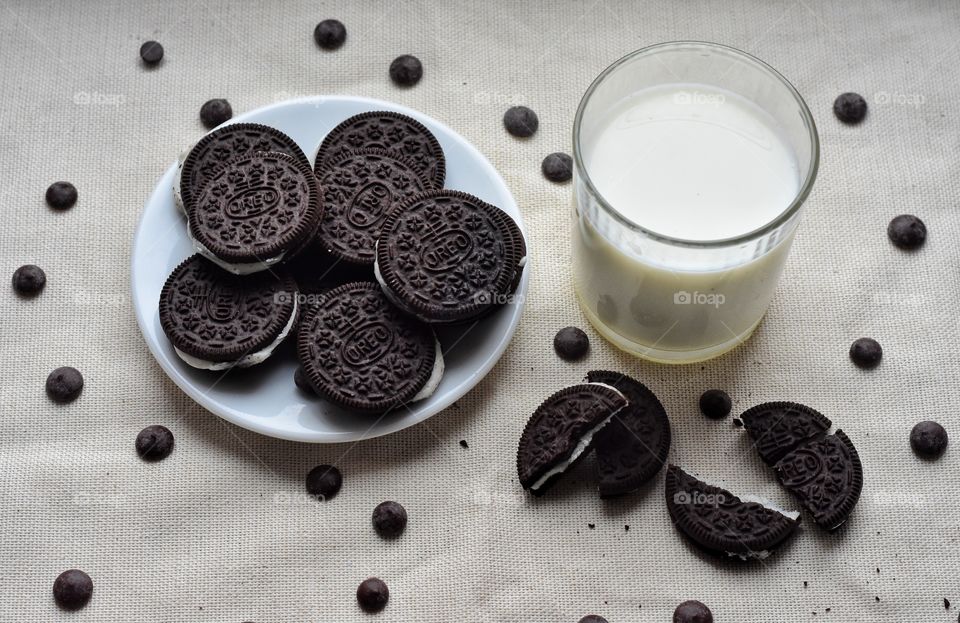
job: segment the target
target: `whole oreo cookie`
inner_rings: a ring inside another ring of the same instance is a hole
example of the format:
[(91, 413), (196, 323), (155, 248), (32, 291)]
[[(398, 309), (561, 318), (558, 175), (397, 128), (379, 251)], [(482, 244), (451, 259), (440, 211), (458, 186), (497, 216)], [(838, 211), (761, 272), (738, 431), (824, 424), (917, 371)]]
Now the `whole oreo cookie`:
[(247, 274), (264, 270), (294, 256), (311, 242), (320, 223), (321, 209), (317, 181), (309, 167), (294, 157), (276, 152), (245, 155), (233, 160), (213, 175), (197, 197), (189, 215), (189, 231), (197, 251), (227, 270), (239, 274)]
[(863, 469), (858, 453), (850, 440), (840, 429), (833, 434), (803, 443), (787, 454), (773, 467), (782, 485), (792, 493), (812, 516), (816, 524), (828, 530), (836, 529), (845, 522), (859, 500), (863, 484)]
[(794, 533), (799, 523), (799, 514), (790, 516), (756, 502), (744, 501), (726, 490), (698, 480), (675, 465), (669, 465), (667, 469), (665, 492), (668, 510), (675, 527), (698, 546), (708, 551), (743, 560), (762, 559), (784, 542)]
[(446, 175), (444, 152), (435, 136), (422, 124), (409, 116), (389, 111), (373, 111), (352, 116), (341, 123), (328, 133), (318, 150), (315, 167), (318, 177), (323, 176), (323, 170), (346, 153), (369, 148), (376, 148), (398, 153), (413, 163), (421, 174), (422, 179), (436, 189), (442, 188)]
[(404, 314), (392, 305), (375, 283), (359, 282), (341, 286), (319, 296), (317, 304), (310, 309), (300, 326), (298, 337), (298, 355), (305, 374), (317, 392), (336, 404), (361, 412), (380, 413), (428, 396), (436, 389), (443, 372), (443, 361), (432, 330), (426, 325)]
[(608, 425), (597, 433), (594, 439), (600, 495), (605, 498), (626, 494), (637, 489), (656, 475), (665, 464), (671, 443), (671, 432), (670, 423), (664, 408), (653, 392), (637, 380), (618, 372), (604, 371), (590, 371), (585, 379), (591, 383), (602, 383), (614, 387), (628, 399), (629, 405), (615, 416)]
[(390, 297), (406, 311), (430, 323), (455, 323), (473, 320), (502, 305), (516, 288), (526, 251), (518, 227), (503, 211), (471, 195), (456, 191), (443, 190), (424, 193), (413, 198), (389, 214), (383, 224), (378, 242), (376, 268), (378, 278)]
[(824, 434), (829, 430), (832, 424), (829, 419), (815, 410), (799, 403), (783, 402), (769, 402), (755, 406), (743, 413), (740, 417), (744, 427), (754, 441), (754, 446), (764, 461), (769, 465), (773, 465), (801, 443)]
[(545, 400), (529, 419), (519, 441), (517, 456), (518, 477), (521, 486), (535, 495), (541, 495), (570, 467), (587, 454), (597, 433), (628, 405), (628, 398), (614, 387), (597, 383), (585, 383), (560, 390)]
[(375, 247), (381, 226), (388, 213), (409, 198), (431, 187), (431, 181), (422, 178), (416, 164), (397, 154), (377, 149), (366, 149), (346, 154), (324, 166), (317, 175), (321, 190), (324, 210), (323, 221), (316, 240), (332, 255), (350, 263), (373, 266), (375, 259)]
[(296, 287), (293, 279), (281, 273), (278, 279), (274, 271), (243, 277), (228, 273), (201, 256), (195, 255), (182, 262), (169, 276), (160, 294), (159, 315), (162, 328), (181, 358), (191, 366), (203, 369), (222, 370), (234, 366), (247, 367), (263, 362), (291, 331), (296, 319), (297, 305)]
[(174, 184), (174, 195), (178, 206), (184, 213), (188, 213), (194, 199), (213, 176), (227, 163), (235, 158), (260, 152), (272, 152), (285, 153), (309, 165), (307, 158), (294, 140), (282, 132), (271, 127), (259, 124), (245, 123), (225, 125), (205, 135), (191, 148), (181, 163)]

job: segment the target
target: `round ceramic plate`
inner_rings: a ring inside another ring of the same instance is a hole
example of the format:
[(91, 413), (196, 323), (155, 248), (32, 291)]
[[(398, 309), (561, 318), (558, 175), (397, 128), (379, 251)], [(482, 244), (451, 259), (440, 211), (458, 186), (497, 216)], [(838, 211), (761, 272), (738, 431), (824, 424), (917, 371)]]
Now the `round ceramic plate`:
[[(194, 369), (180, 360), (161, 329), (158, 311), (159, 295), (169, 272), (193, 252), (187, 233), (185, 220), (175, 206), (172, 189), (176, 163), (163, 174), (148, 200), (134, 238), (132, 256), (132, 294), (137, 319), (149, 349), (168, 376), (193, 399), (213, 413), (237, 425), (273, 437), (306, 442), (347, 442), (384, 435), (412, 426), (436, 414), (468, 392), (491, 370), (502, 354), (516, 330), (528, 285), (530, 266), (526, 267), (514, 301), (474, 325), (438, 334), (447, 368), (437, 391), (431, 397), (382, 416), (364, 416), (345, 411), (322, 400), (308, 398), (296, 388), (292, 379), (297, 365), (293, 338), (286, 341), (265, 364), (220, 373)], [(416, 118), (433, 132), (445, 152), (447, 167), (446, 187), (467, 192), (503, 209), (523, 228), (518, 208), (506, 184), (490, 163), (469, 142), (446, 126), (418, 112), (392, 103), (359, 97), (316, 97), (280, 102), (235, 117), (229, 122), (255, 122), (275, 127), (293, 138), (313, 162), (322, 139), (333, 127), (350, 116), (370, 110), (393, 110)]]

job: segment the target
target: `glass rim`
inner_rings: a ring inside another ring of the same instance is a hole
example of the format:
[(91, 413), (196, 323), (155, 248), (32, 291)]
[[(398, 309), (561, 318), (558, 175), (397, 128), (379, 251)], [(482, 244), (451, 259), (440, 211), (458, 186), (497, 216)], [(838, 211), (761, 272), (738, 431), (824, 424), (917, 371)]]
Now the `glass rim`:
[[(580, 101), (573, 124), (573, 158), (580, 182), (584, 184), (600, 206), (624, 226), (658, 241), (676, 246), (699, 248), (712, 248), (725, 247), (750, 241), (763, 236), (780, 227), (798, 213), (811, 191), (818, 172), (820, 155), (819, 137), (814, 119), (805, 101), (795, 87), (777, 70), (757, 57), (731, 46), (711, 42), (691, 40), (681, 40), (660, 43), (644, 47), (629, 53), (610, 64), (590, 84)], [(715, 49), (741, 57), (781, 83), (793, 97), (798, 105), (810, 139), (811, 151), (808, 171), (796, 195), (790, 204), (774, 218), (760, 227), (736, 236), (713, 240), (692, 240), (674, 237), (659, 233), (642, 226), (626, 217), (611, 205), (596, 188), (583, 161), (580, 140), (581, 127), (586, 107), (598, 87), (612, 74), (625, 63), (635, 58), (667, 49), (685, 47)]]

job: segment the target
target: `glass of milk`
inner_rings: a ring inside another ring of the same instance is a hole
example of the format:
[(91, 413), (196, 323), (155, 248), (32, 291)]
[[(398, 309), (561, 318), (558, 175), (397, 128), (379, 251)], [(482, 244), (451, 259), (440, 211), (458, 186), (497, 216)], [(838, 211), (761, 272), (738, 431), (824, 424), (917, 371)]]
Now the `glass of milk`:
[(817, 176), (819, 143), (814, 120), (797, 90), (771, 66), (741, 51), (714, 43), (675, 42), (646, 47), (615, 62), (592, 83), (581, 101), (574, 123), (574, 190), (573, 263), (576, 292), (586, 316), (604, 337), (623, 350), (644, 358), (667, 363), (690, 363), (718, 356), (748, 339), (763, 317), (776, 288), (805, 201)]

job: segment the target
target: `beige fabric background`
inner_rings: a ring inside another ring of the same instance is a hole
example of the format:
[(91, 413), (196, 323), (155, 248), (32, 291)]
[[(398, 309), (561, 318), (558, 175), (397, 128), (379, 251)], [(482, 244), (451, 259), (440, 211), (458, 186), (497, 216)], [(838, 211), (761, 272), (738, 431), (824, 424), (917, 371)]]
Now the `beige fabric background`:
[[(284, 622), (369, 620), (356, 606), (353, 590), (369, 574), (385, 578), (393, 594), (381, 621), (574, 621), (593, 611), (615, 622), (668, 621), (677, 602), (696, 597), (711, 605), (718, 623), (802, 621), (956, 622), (960, 605), (958, 448), (934, 464), (918, 461), (908, 448), (909, 429), (919, 419), (936, 418), (960, 437), (957, 323), (960, 219), (957, 108), (960, 93), (960, 7), (954, 2), (632, 2), (616, 0), (434, 3), (417, 0), (390, 2), (57, 2), (0, 0), (0, 255), (4, 274), (29, 261), (48, 271), (48, 289), (36, 300), (20, 300), (7, 286), (0, 298), (0, 621)], [(238, 113), (287, 97), (328, 93), (374, 96), (409, 105), (454, 127), (488, 156), (510, 184), (525, 217), (536, 271), (522, 324), (499, 365), (476, 389), (447, 412), (403, 433), (350, 446), (315, 446), (271, 440), (229, 425), (195, 405), (163, 375), (140, 338), (128, 296), (130, 243), (145, 198), (178, 151), (201, 133), (197, 110), (209, 97), (227, 97)], [(751, 51), (780, 69), (804, 94), (821, 129), (822, 168), (773, 308), (751, 343), (705, 366), (663, 367), (623, 357), (594, 334), (590, 358), (574, 365), (562, 362), (550, 351), (553, 332), (567, 324), (586, 325), (571, 293), (567, 228), (570, 187), (544, 181), (538, 167), (545, 153), (570, 149), (570, 128), (578, 99), (593, 77), (615, 58), (644, 45), (683, 38), (713, 40)], [(867, 471), (863, 499), (846, 529), (828, 536), (809, 524), (790, 546), (765, 563), (746, 567), (718, 564), (694, 552), (674, 533), (662, 501), (662, 480), (626, 500), (604, 503), (594, 494), (588, 461), (546, 498), (532, 502), (515, 483), (514, 452), (524, 421), (547, 393), (578, 380), (590, 368), (622, 369), (646, 382), (667, 405), (675, 430), (671, 459), (733, 489), (792, 504), (729, 422), (709, 423), (695, 409), (698, 393), (714, 385), (730, 391), (738, 412), (763, 400), (804, 401), (833, 418), (856, 442)], [(72, 566), (89, 571), (97, 586), (92, 604), (77, 614), (58, 612), (49, 593), (56, 574)], [(902, 211), (920, 214), (932, 232), (924, 250), (912, 255), (896, 251), (884, 236), (888, 219)], [(340, 497), (323, 505), (300, 498), (306, 470), (324, 461), (341, 465), (346, 481)], [(135, 433), (153, 422), (168, 425), (177, 435), (177, 451), (165, 463), (145, 464), (132, 452)], [(46, 400), (42, 382), (60, 364), (81, 368), (88, 382), (80, 401), (62, 408)], [(411, 514), (407, 533), (395, 543), (376, 539), (368, 522), (374, 504), (399, 499)], [(540, 132), (528, 142), (513, 140), (501, 129), (501, 113), (512, 103), (530, 104), (540, 115)], [(870, 99), (871, 115), (860, 128), (841, 127), (830, 113), (833, 97), (853, 89)], [(407, 51), (423, 59), (426, 76), (416, 88), (399, 91), (386, 79), (389, 61)], [(881, 368), (862, 373), (846, 359), (851, 340), (875, 335), (886, 348)], [(312, 43), (312, 27), (323, 17), (340, 17), (350, 32), (345, 48), (326, 54)], [(45, 187), (58, 178), (77, 183), (80, 203), (68, 213), (53, 213), (42, 203)], [(137, 48), (149, 37), (161, 40), (167, 56), (156, 71), (140, 67)]]

